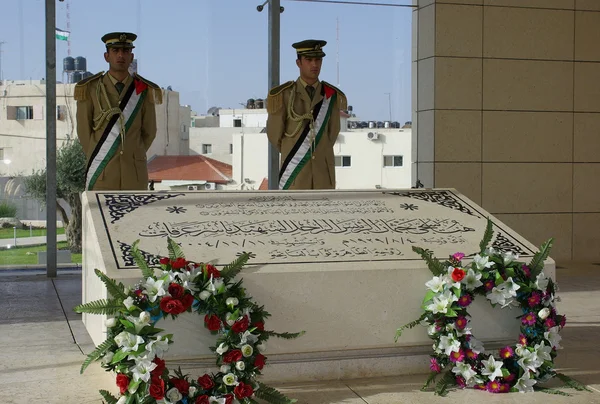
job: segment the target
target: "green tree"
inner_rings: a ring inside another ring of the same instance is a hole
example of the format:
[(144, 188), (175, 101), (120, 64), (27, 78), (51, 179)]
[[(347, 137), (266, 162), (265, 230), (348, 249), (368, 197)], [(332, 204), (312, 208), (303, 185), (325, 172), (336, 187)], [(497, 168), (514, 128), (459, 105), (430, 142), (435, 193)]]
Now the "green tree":
[[(82, 249), (82, 213), (81, 194), (84, 190), (85, 184), (86, 157), (78, 140), (68, 140), (57, 150), (57, 171), (56, 175), (57, 183), (57, 196), (56, 207), (62, 218), (68, 243), (71, 251), (79, 253)], [(46, 169), (33, 171), (32, 175), (23, 178), (26, 194), (45, 204), (46, 200)], [(71, 208), (71, 217), (69, 218), (65, 210), (59, 203), (59, 199), (65, 200)]]

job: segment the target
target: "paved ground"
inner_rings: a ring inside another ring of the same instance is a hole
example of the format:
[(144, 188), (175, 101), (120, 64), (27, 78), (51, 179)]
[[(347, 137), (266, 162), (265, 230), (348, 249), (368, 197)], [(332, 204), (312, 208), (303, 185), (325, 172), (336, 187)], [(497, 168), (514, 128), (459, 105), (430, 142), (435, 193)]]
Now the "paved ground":
[[(56, 280), (46, 279), (44, 270), (14, 271), (0, 271), (0, 345), (2, 352), (0, 362), (0, 404), (57, 403), (68, 404), (101, 403), (99, 388), (117, 392), (113, 376), (102, 370), (99, 365), (93, 364), (81, 375), (79, 371), (85, 353), (94, 348), (78, 314), (71, 309), (81, 301), (81, 274), (78, 270), (60, 271)], [(568, 316), (568, 325), (562, 333), (564, 347), (556, 361), (558, 370), (574, 377), (590, 386), (594, 392), (574, 392), (572, 397), (555, 396), (543, 393), (498, 395), (469, 390), (451, 392), (447, 398), (436, 397), (432, 393), (419, 391), (426, 376), (421, 375), (280, 385), (273, 384), (290, 397), (297, 398), (299, 404), (359, 404), (476, 403), (600, 403), (600, 293), (600, 266), (588, 264), (571, 264), (557, 270), (561, 301), (559, 309)]]

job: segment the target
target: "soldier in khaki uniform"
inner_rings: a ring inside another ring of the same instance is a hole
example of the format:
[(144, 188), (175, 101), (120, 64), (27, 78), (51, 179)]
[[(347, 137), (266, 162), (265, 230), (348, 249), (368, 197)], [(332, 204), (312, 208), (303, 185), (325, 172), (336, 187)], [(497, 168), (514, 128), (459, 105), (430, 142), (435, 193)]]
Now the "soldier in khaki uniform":
[(281, 164), (279, 176), (279, 189), (335, 189), (335, 169), (333, 147), (340, 130), (340, 110), (347, 109), (347, 100), (343, 92), (325, 81), (318, 81), (324, 54), (322, 48), (327, 42), (322, 40), (307, 40), (291, 45), (296, 49), (297, 55), (296, 63), (299, 68), (300, 76), (296, 81), (290, 81), (270, 90), (267, 100), (268, 119), (267, 124), (268, 140), (281, 152)]
[(110, 68), (107, 73), (102, 72), (76, 83), (74, 97), (77, 102), (77, 134), (87, 158), (86, 183), (86, 190), (148, 190), (148, 176), (146, 154), (156, 136), (157, 131), (155, 105), (162, 103), (162, 90), (155, 84), (136, 74), (132, 77), (127, 70), (133, 60), (133, 41), (138, 37), (134, 34), (117, 32), (104, 35), (102, 39), (106, 47), (104, 57)]

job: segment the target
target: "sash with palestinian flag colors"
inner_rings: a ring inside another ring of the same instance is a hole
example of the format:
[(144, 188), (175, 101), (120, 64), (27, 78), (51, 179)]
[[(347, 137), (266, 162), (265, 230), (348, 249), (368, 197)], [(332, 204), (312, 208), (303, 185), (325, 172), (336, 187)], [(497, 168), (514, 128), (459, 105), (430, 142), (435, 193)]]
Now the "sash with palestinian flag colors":
[(307, 124), (290, 152), (283, 162), (279, 175), (279, 189), (285, 190), (290, 188), (299, 173), (312, 156), (312, 150), (316, 149), (325, 131), (337, 99), (337, 91), (323, 83), (324, 98), (317, 104), (313, 110), (314, 130), (316, 134), (313, 147), (311, 147), (312, 139), (309, 135), (310, 129), (310, 124)]
[[(121, 142), (120, 129), (121, 125), (118, 122), (121, 115), (115, 113), (110, 119), (106, 127), (100, 140), (96, 146), (88, 162), (86, 173), (86, 190), (92, 190), (98, 178), (105, 168), (108, 163), (114, 156)], [(147, 94), (148, 85), (141, 80), (134, 78), (125, 93), (119, 105), (125, 124), (125, 135), (127, 134), (139, 111)]]

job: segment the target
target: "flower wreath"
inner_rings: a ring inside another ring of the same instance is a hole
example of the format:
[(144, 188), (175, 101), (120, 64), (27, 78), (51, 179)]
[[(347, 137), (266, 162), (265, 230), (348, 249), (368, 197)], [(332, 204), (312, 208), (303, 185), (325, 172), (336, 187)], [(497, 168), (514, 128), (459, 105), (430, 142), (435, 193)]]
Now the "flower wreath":
[[(139, 240), (133, 244), (132, 254), (144, 278), (132, 288), (126, 288), (96, 269), (96, 273), (105, 284), (111, 297), (77, 306), (74, 310), (79, 313), (105, 314), (113, 317), (106, 320), (108, 332), (107, 339), (88, 355), (81, 368), (81, 374), (92, 361), (101, 361), (101, 366), (107, 370), (116, 372), (116, 383), (120, 391), (119, 399), (104, 389), (99, 391), (108, 404), (156, 403), (163, 404), (215, 404), (256, 403), (254, 397), (273, 403), (295, 403), (275, 389), (256, 381), (267, 359), (263, 354), (266, 342), (271, 335), (289, 339), (298, 337), (304, 333), (279, 333), (264, 330), (264, 320), (270, 315), (247, 295), (241, 280), (234, 283), (233, 279), (253, 254), (244, 252), (234, 261), (220, 270), (210, 264), (187, 261), (178, 244), (168, 238), (169, 258), (160, 258), (160, 270), (150, 268), (143, 258), (137, 246)], [(162, 357), (173, 340), (172, 334), (160, 335), (163, 330), (155, 327), (158, 321), (169, 316), (174, 319), (186, 312), (204, 315), (204, 326), (217, 336), (216, 346), (210, 348), (216, 353), (219, 372), (191, 379), (178, 369), (171, 375)]]
[[(444, 396), (450, 386), (469, 387), (494, 393), (521, 392), (532, 392), (536, 389), (555, 394), (567, 394), (559, 390), (540, 387), (536, 384), (558, 376), (567, 386), (580, 390), (588, 390), (585, 386), (569, 377), (554, 370), (554, 362), (561, 337), (559, 333), (566, 323), (566, 316), (556, 313), (557, 285), (543, 273), (544, 262), (550, 251), (553, 239), (544, 243), (528, 265), (517, 261), (518, 256), (511, 252), (503, 253), (487, 247), (493, 236), (492, 223), (488, 218), (486, 231), (480, 245), (480, 252), (474, 256), (470, 264), (462, 265), (463, 253), (456, 253), (443, 263), (437, 260), (430, 251), (417, 247), (412, 247), (427, 263), (434, 276), (426, 285), (428, 289), (423, 301), (424, 312), (418, 319), (399, 328), (396, 334), (396, 342), (404, 329), (414, 327), (419, 324), (426, 324), (429, 337), (434, 340), (434, 353), (430, 359), (430, 375), (422, 389), (427, 388), (440, 374), (444, 373), (437, 383), (435, 393)], [(521, 323), (521, 331), (516, 344), (501, 348), (496, 356), (486, 351), (484, 345), (473, 336), (469, 326), (470, 320), (467, 308), (476, 296), (485, 296), (493, 307), (519, 307), (523, 313), (517, 317)]]

